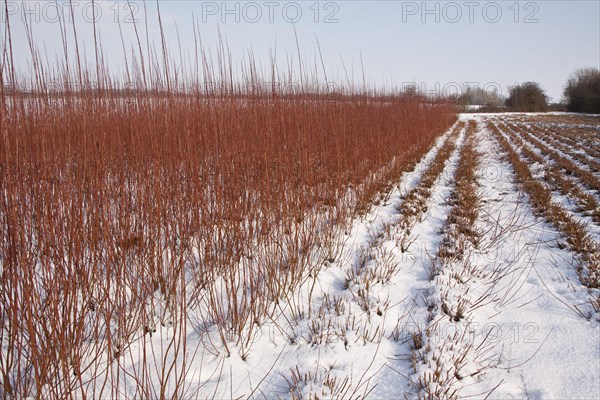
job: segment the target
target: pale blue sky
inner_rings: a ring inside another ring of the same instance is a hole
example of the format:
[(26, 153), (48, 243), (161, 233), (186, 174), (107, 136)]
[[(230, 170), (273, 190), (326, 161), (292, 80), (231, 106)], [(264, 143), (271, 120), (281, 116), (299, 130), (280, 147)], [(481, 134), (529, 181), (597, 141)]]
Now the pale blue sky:
[[(330, 82), (346, 80), (341, 59), (356, 82), (362, 82), (361, 57), (367, 79), (373, 85), (400, 86), (415, 81), (422, 91), (444, 90), (451, 93), (459, 85), (498, 87), (506, 94), (508, 85), (529, 80), (538, 81), (554, 100), (560, 100), (563, 85), (571, 72), (580, 67), (600, 67), (600, 1), (459, 1), (455, 2), (367, 1), (227, 1), (200, 1), (164, 0), (159, 3), (170, 51), (179, 55), (175, 29), (177, 25), (183, 50), (193, 54), (194, 40), (191, 15), (197, 19), (202, 39), (206, 47), (214, 49), (217, 41), (217, 27), (226, 38), (235, 60), (240, 60), (246, 50), (252, 48), (256, 59), (266, 65), (269, 61), (268, 54), (276, 46), (279, 61), (284, 62), (286, 53), (296, 56), (295, 26), (302, 56), (313, 63), (318, 37)], [(31, 19), (35, 41), (52, 60), (61, 49), (60, 33), (54, 1), (32, 2), (8, 1), (16, 56), (21, 66), (25, 65), (28, 54), (22, 21), (23, 10)], [(123, 54), (119, 33), (119, 20), (126, 40), (132, 45), (134, 29), (125, 2), (100, 1), (96, 4), (98, 27), (108, 63), (116, 70), (122, 66)], [(89, 54), (93, 48), (91, 23), (92, 11), (91, 1), (74, 0), (78, 34)], [(159, 48), (155, 0), (147, 0), (148, 24), (151, 34)], [(141, 1), (132, 0), (139, 29), (143, 31), (144, 15)], [(6, 18), (4, 11), (0, 14), (3, 34)], [(68, 1), (60, 0), (56, 3), (62, 8)]]

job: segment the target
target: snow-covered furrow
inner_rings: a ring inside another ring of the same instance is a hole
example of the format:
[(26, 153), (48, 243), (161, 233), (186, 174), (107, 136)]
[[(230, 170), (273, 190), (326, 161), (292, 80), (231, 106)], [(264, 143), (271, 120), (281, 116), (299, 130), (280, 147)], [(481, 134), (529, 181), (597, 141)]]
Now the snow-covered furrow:
[(600, 164), (597, 157), (591, 153), (596, 153), (592, 143), (579, 143), (570, 137), (563, 132), (559, 132), (547, 129), (545, 130), (538, 126), (529, 126), (534, 128), (533, 134), (549, 147), (555, 150), (559, 150), (564, 155), (571, 158), (573, 162), (578, 162), (582, 165), (595, 172), (599, 172)]
[(596, 148), (600, 143), (600, 129), (598, 129), (598, 125), (593, 126), (587, 125), (582, 126), (576, 125), (565, 126), (558, 124), (552, 124), (548, 125), (540, 124), (535, 124), (550, 133), (554, 137), (560, 138), (562, 142), (565, 141), (574, 147), (582, 149), (587, 154), (592, 155), (593, 159), (598, 154), (598, 150)]
[[(562, 157), (576, 164), (581, 168), (594, 172), (597, 162), (593, 156), (589, 154), (586, 149), (593, 145), (590, 143), (579, 143), (575, 144), (571, 139), (561, 134), (547, 128), (545, 129), (535, 124), (529, 123), (530, 124), (516, 123), (516, 126), (527, 131), (536, 139), (541, 143)], [(576, 153), (582, 154), (582, 157), (575, 157)]]
[[(590, 291), (581, 285), (570, 263), (574, 255), (556, 245), (560, 234), (534, 215), (523, 195), (515, 185), (510, 165), (498, 156), (498, 145), (481, 124), (477, 140), (482, 157), (478, 173), (481, 201), (477, 230), (483, 233), (479, 246), (468, 249), (465, 254), (466, 263), (453, 265), (445, 264), (440, 276), (427, 290), (430, 298), (446, 301), (446, 308), (455, 311), (459, 308), (454, 300), (465, 300), (464, 315), (457, 322), (445, 312), (439, 313), (426, 328), (431, 340), (422, 344), (429, 347), (424, 365), (418, 365), (422, 377), (445, 374), (453, 381), (448, 390), (440, 392), (450, 397), (501, 398), (538, 397), (542, 398), (587, 397), (600, 394), (597, 370), (600, 349), (597, 344), (600, 317), (588, 303)], [(455, 276), (460, 275), (469, 279), (457, 282)], [(472, 273), (464, 274), (466, 264)], [(424, 393), (436, 392), (434, 386)], [(560, 354), (560, 362), (554, 358), (554, 354)], [(436, 371), (436, 364), (442, 366), (441, 371)]]
[[(384, 367), (377, 377), (378, 384), (371, 394), (371, 398), (400, 398), (404, 396), (414, 397), (418, 391), (418, 385), (413, 376), (414, 368), (412, 357), (413, 337), (427, 324), (429, 313), (425, 300), (430, 279), (428, 268), (429, 257), (435, 252), (439, 238), (439, 230), (442, 224), (446, 211), (445, 199), (451, 185), (451, 178), (459, 150), (455, 149), (444, 164), (442, 173), (438, 176), (431, 189), (427, 191), (428, 197), (422, 214), (415, 225), (404, 226), (400, 225), (393, 227), (393, 236), (403, 242), (387, 243), (393, 249), (400, 271), (389, 282), (388, 293), (392, 307), (389, 311), (393, 317), (388, 320), (386, 328), (393, 352), (388, 356)], [(456, 147), (460, 147), (464, 139), (464, 129), (456, 140)], [(410, 243), (406, 247), (406, 240)]]
[(531, 129), (543, 136), (542, 140), (548, 144), (546, 139), (555, 140), (559, 140), (562, 145), (572, 148), (583, 145), (589, 145), (591, 141), (589, 138), (579, 137), (579, 142), (573, 139), (569, 130), (576, 127), (570, 126), (566, 127), (553, 123), (544, 123), (530, 119), (508, 118), (508, 121), (516, 125), (521, 128)]
[(570, 156), (573, 150), (573, 155), (596, 166), (600, 160), (600, 130), (597, 125), (592, 128), (588, 126), (584, 127), (575, 125), (571, 126), (561, 126), (553, 124), (549, 124), (530, 123), (529, 125), (539, 131), (549, 139), (562, 145), (568, 146), (568, 149), (562, 151)]
[[(514, 141), (510, 133), (504, 132), (503, 129), (499, 129), (505, 138), (516, 152), (524, 158), (530, 161), (530, 170), (534, 178), (545, 184), (548, 188), (552, 190), (552, 199), (553, 203), (557, 204), (564, 208), (572, 218), (587, 226), (589, 235), (598, 243), (600, 243), (600, 228), (591, 216), (585, 215), (582, 211), (584, 206), (579, 199), (575, 197), (570, 193), (562, 193), (560, 188), (547, 184), (544, 178), (547, 169), (546, 165), (541, 165), (526, 157)], [(530, 150), (542, 158), (549, 164), (554, 164), (553, 161), (546, 158), (539, 148), (536, 147), (526, 140), (519, 136), (517, 132), (512, 131), (513, 134), (523, 139), (523, 144)], [(595, 191), (587, 190), (581, 184), (579, 187), (582, 192), (592, 196), (595, 194)], [(570, 179), (563, 176), (562, 179)]]
[(561, 235), (546, 222), (533, 214), (526, 196), (515, 185), (512, 167), (498, 155), (499, 145), (486, 129), (480, 129), (478, 150), (482, 153), (480, 177), (490, 176), (489, 171), (494, 171), (495, 179), (480, 179), (481, 209), (477, 227), (484, 234), (477, 250), (472, 253), (471, 264), (485, 274), (495, 277), (490, 295), (494, 300), (493, 305), (478, 308), (472, 312), (471, 334), (487, 351), (490, 365), (475, 383), (462, 389), (461, 396), (480, 395), (494, 388), (489, 398), (582, 398), (597, 397), (600, 393), (600, 376), (598, 372), (600, 350), (597, 339), (600, 333), (600, 316), (588, 305), (589, 291), (579, 281), (577, 274), (572, 266), (573, 253), (557, 245)]
[(516, 133), (525, 141), (526, 141), (539, 150), (547, 160), (551, 160), (561, 164), (569, 169), (568, 173), (572, 175), (583, 185), (589, 188), (590, 192), (595, 194), (596, 196), (600, 196), (600, 182), (591, 169), (569, 156), (565, 156), (564, 153), (545, 145), (543, 142), (526, 130)]
[(482, 274), (477, 267), (472, 265), (473, 253), (479, 234), (474, 231), (465, 212), (472, 212), (468, 205), (477, 198), (476, 183), (468, 176), (475, 172), (478, 155), (472, 151), (476, 140), (474, 127), (467, 131), (467, 137), (451, 168), (453, 174), (446, 197), (447, 214), (439, 231), (442, 235), (436, 251), (428, 260), (430, 282), (426, 289), (425, 302), (429, 311), (428, 322), (418, 334), (413, 342), (413, 358), (416, 370), (415, 379), (422, 397), (445, 398), (461, 397), (465, 388), (477, 386), (477, 390), (486, 390), (473, 394), (481, 396), (494, 388), (484, 388), (477, 384), (480, 375), (493, 364), (484, 340), (473, 327), (479, 324), (474, 311), (488, 305), (494, 300), (491, 296), (491, 288), (495, 274)]
[(541, 131), (546, 142), (551, 141), (552, 145), (559, 147), (562, 152), (567, 155), (571, 155), (591, 167), (596, 168), (600, 162), (599, 157), (600, 154), (596, 148), (599, 145), (598, 140), (594, 141), (579, 141), (575, 138), (573, 133), (564, 130), (548, 129), (544, 130), (540, 126), (538, 131)]

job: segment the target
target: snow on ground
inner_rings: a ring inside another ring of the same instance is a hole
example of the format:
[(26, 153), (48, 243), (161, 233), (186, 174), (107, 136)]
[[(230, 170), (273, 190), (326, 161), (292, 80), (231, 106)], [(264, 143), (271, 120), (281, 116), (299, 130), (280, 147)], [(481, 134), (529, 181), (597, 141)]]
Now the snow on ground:
[[(502, 114), (491, 117), (480, 114), (462, 114), (460, 120), (478, 122), (475, 142), (481, 157), (477, 173), (481, 208), (476, 226), (483, 234), (480, 246), (469, 249), (466, 257), (476, 271), (467, 282), (446, 289), (469, 300), (468, 315), (459, 324), (437, 314), (431, 321), (432, 307), (430, 301), (440, 296), (439, 280), (431, 279), (431, 266), (450, 207), (447, 201), (454, 189), (454, 176), (467, 130), (462, 129), (453, 152), (430, 191), (425, 210), (408, 235), (411, 245), (403, 253), (398, 242), (407, 232), (397, 224), (406, 193), (419, 185), (423, 173), (432, 163), (439, 150), (452, 137), (447, 132), (412, 171), (405, 174), (385, 200), (353, 223), (346, 233), (343, 250), (337, 259), (328, 261), (322, 270), (274, 308), (271, 320), (255, 328), (249, 353), (243, 358), (234, 350), (230, 357), (209, 351), (210, 328), (190, 320), (183, 329), (188, 355), (197, 360), (184, 378), (191, 390), (182, 397), (251, 398), (309, 398), (312, 394), (322, 398), (416, 398), (419, 393), (418, 377), (432, 368), (431, 362), (437, 358), (449, 360), (467, 350), (464, 363), (451, 385), (457, 397), (524, 398), (600, 398), (600, 316), (588, 303), (590, 291), (579, 283), (571, 252), (559, 245), (560, 235), (551, 225), (533, 214), (526, 195), (520, 191), (509, 163), (501, 157), (499, 144), (485, 126), (486, 118), (503, 118)], [(142, 368), (141, 352), (146, 340), (153, 341), (158, 360), (169, 351), (160, 347), (174, 331), (168, 326), (160, 326), (150, 339), (145, 336), (131, 346), (129, 355), (122, 362), (126, 369)], [(423, 348), (425, 363), (414, 359), (414, 334), (431, 329), (430, 350)], [(123, 396), (136, 397), (135, 387), (128, 387)], [(157, 371), (148, 371), (148, 377), (159, 375)]]
[[(552, 136), (556, 134), (546, 126), (542, 125), (546, 128), (543, 131), (545, 135), (534, 135), (538, 141), (562, 157), (576, 164), (580, 169), (591, 171), (591, 167), (587, 163), (583, 163), (575, 158), (573, 154), (577, 153), (583, 155), (585, 159), (594, 161), (593, 157), (587, 153), (585, 148), (574, 148), (572, 144), (564, 142), (561, 144), (568, 149), (568, 152), (556, 146), (547, 139), (546, 135)], [(511, 120), (511, 122), (516, 124), (517, 126), (524, 127), (531, 130), (533, 124), (530, 122), (524, 122), (516, 120)], [(587, 146), (594, 146), (595, 143), (584, 138), (579, 138), (580, 145)], [(541, 126), (537, 126), (538, 130), (542, 128)], [(560, 133), (556, 136), (560, 137)]]
[[(598, 230), (591, 217), (583, 214), (577, 200), (572, 197), (561, 194), (558, 190), (554, 190), (552, 198), (553, 202), (562, 206), (572, 218), (573, 218), (592, 229), (587, 230), (594, 240), (600, 243), (600, 230)], [(538, 148), (517, 133), (515, 134), (523, 139), (523, 144), (533, 152), (545, 160), (545, 164), (541, 165), (537, 163), (531, 163), (529, 166), (533, 177), (543, 182), (545, 174), (547, 170), (547, 166), (555, 163), (545, 155)], [(598, 198), (596, 191), (587, 189), (575, 178), (565, 178), (571, 180), (580, 185), (580, 189), (585, 193)], [(517, 153), (522, 154), (518, 147), (506, 132), (503, 132), (504, 137), (507, 139), (511, 146)], [(576, 164), (581, 165), (581, 163)]]
[[(482, 213), (485, 217), (480, 221), (480, 229), (488, 233), (481, 248), (485, 250), (475, 256), (475, 261), (490, 271), (499, 268), (503, 270), (494, 288), (495, 301), (493, 307), (486, 307), (476, 310), (476, 318), (484, 332), (491, 331), (492, 341), (496, 343), (494, 352), (500, 354), (498, 366), (487, 371), (484, 381), (490, 386), (497, 382), (503, 382), (492, 394), (492, 398), (597, 398), (600, 394), (600, 344), (599, 315), (588, 320), (579, 315), (575, 307), (592, 313), (586, 306), (589, 291), (581, 285), (573, 265), (571, 254), (557, 245), (559, 235), (550, 225), (533, 215), (523, 194), (516, 189), (511, 167), (498, 156), (497, 146), (490, 133), (481, 129), (479, 150), (483, 154), (481, 178)], [(477, 393), (477, 388), (468, 388), (468, 393)], [(486, 170), (491, 178), (485, 179)]]

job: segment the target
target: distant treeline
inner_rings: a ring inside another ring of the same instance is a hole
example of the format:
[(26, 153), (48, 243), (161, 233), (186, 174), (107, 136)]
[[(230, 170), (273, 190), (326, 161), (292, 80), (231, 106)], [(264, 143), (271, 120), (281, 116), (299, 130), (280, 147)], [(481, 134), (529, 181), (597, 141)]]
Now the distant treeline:
[(477, 106), (476, 112), (500, 112), (504, 111), (529, 112), (562, 111), (567, 111), (581, 113), (600, 114), (600, 70), (596, 68), (584, 68), (576, 71), (570, 76), (564, 88), (562, 100), (558, 103), (548, 103), (548, 97), (538, 82), (529, 81), (509, 87), (508, 96), (505, 98), (495, 91), (487, 91), (481, 88), (468, 89), (461, 96), (456, 99), (463, 112), (473, 110), (473, 106)]

